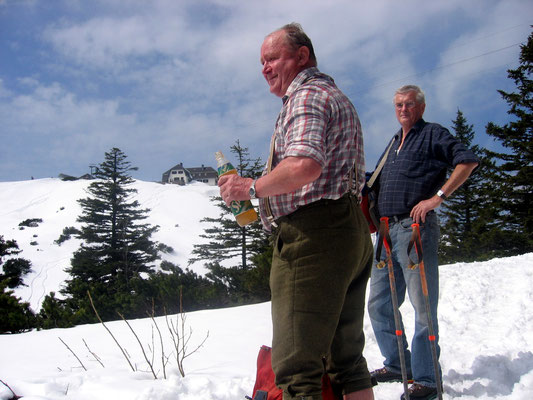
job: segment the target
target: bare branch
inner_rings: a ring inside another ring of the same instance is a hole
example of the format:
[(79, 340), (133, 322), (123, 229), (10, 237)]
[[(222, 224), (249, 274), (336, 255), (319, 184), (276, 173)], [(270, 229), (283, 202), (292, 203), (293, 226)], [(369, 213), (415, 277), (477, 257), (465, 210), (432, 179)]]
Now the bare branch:
[(58, 337), (59, 339), (67, 348), (75, 357), (78, 361), (85, 371), (87, 371), (87, 370), (79, 358), (71, 348), (59, 337)]
[(151, 319), (157, 330), (159, 336), (161, 348), (161, 357), (164, 380), (165, 379), (167, 378), (166, 373), (166, 363), (165, 358), (168, 360), (165, 356), (163, 338), (162, 339), (162, 334), (154, 317), (154, 312), (152, 311)]
[(1, 383), (9, 389), (13, 395), (12, 400), (17, 400), (22, 398), (22, 396), (19, 396), (15, 394), (15, 393), (8, 384), (1, 380), (0, 379), (0, 383)]
[(91, 350), (85, 340), (86, 339), (82, 339), (86, 347), (91, 354), (92, 354), (96, 361), (98, 361), (103, 368), (105, 368), (104, 364), (102, 363), (100, 358), (93, 352)]
[(143, 346), (138, 336), (129, 323), (121, 313), (117, 311), (118, 314), (128, 326), (135, 337), (141, 349), (144, 356), (145, 360), (148, 364), (155, 379), (157, 380), (157, 376), (154, 371), (152, 363), (150, 361), (147, 356)]
[[(192, 336), (192, 328), (189, 328), (189, 335), (185, 338), (185, 326), (186, 316), (183, 310), (182, 292), (182, 288), (180, 286), (180, 311), (177, 317), (176, 326), (172, 325), (175, 333), (176, 339), (174, 342), (176, 350), (176, 359), (180, 373), (185, 378), (185, 373), (183, 363), (184, 359), (196, 352), (199, 348), (203, 346), (209, 335), (209, 331), (203, 341), (192, 351), (187, 353), (187, 347), (188, 343)], [(178, 332), (178, 318), (181, 322), (180, 332)]]
[(91, 305), (98, 319), (111, 336), (123, 354), (131, 368), (134, 373), (136, 371), (135, 370), (127, 354), (115, 337), (112, 333), (104, 323), (98, 313), (95, 307), (89, 290), (87, 293), (89, 297)]

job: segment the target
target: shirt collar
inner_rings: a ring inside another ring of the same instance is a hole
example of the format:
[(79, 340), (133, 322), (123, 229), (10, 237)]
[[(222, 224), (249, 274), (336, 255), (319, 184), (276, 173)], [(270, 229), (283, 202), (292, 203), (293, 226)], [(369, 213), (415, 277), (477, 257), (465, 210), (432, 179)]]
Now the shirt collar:
[(293, 80), (287, 89), (286, 94), (281, 98), (284, 104), (294, 91), (308, 79), (316, 74), (320, 73), (317, 67), (310, 67), (300, 72)]
[[(423, 118), (420, 118), (413, 126), (408, 133), (407, 137), (411, 132), (412, 132), (416, 133), (422, 130), (426, 123)], [(395, 136), (401, 139), (402, 135), (402, 128), (400, 127)]]

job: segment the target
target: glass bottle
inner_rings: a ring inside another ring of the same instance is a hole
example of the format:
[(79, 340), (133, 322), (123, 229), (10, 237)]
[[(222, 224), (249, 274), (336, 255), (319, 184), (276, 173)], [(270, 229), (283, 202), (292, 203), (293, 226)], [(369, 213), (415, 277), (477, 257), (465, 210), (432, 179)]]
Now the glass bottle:
[[(230, 204), (230, 208), (238, 224), (242, 227), (255, 221), (258, 217), (256, 212), (250, 200), (240, 201), (233, 200)], [(217, 168), (218, 176), (220, 177), (224, 175), (238, 174), (237, 170), (233, 166), (225, 157), (222, 152), (216, 152), (215, 156), (217, 163)]]

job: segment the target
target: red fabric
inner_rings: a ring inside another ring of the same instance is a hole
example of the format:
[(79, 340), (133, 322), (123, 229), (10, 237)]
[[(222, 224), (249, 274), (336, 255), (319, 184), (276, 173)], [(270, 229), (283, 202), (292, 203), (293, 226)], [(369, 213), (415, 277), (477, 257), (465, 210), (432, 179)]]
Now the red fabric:
[(257, 368), (256, 381), (254, 386), (252, 398), (255, 398), (256, 390), (262, 390), (267, 392), (268, 396), (267, 400), (282, 400), (282, 390), (276, 387), (275, 382), (275, 376), (271, 366), (271, 348), (267, 346), (262, 346), (260, 349), (257, 360)]
[(370, 233), (374, 233), (378, 230), (374, 223), (371, 217), (370, 216), (369, 209), (369, 205), (368, 194), (362, 196), (361, 207), (362, 210), (367, 220), (370, 231)]
[[(254, 386), (252, 398), (255, 398), (256, 392), (259, 390), (265, 391), (269, 394), (267, 400), (282, 400), (282, 390), (276, 387), (275, 382), (275, 376), (271, 364), (271, 348), (263, 345), (260, 349), (257, 360), (257, 368), (256, 381)], [(323, 400), (339, 400), (334, 394), (330, 380), (327, 374), (324, 374), (322, 378), (322, 394)]]

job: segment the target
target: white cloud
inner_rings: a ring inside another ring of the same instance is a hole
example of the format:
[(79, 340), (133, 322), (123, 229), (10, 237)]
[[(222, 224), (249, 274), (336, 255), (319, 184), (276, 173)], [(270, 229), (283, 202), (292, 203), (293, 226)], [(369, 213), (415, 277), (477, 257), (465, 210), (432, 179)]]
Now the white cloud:
[[(419, 83), (428, 95), (427, 118), (448, 125), (458, 107), (473, 107), (464, 114), (468, 118), (492, 118), (494, 106), (501, 108), (494, 88), (506, 79), (503, 63), (517, 62), (517, 52), (501, 53), (438, 69), (453, 60), (461, 60), (505, 44), (506, 36), (493, 34), (522, 23), (513, 34), (525, 41), (530, 26), (516, 18), (532, 14), (530, 2), (519, 0), (483, 1), (458, 1), (434, 2), (409, 0), (400, 3), (381, 0), (363, 3), (346, 0), (329, 2), (304, 0), (287, 2), (283, 0), (234, 2), (229, 0), (131, 1), (102, 0), (93, 2), (69, 2), (47, 14), (33, 14), (37, 21), (33, 48), (21, 47), (20, 33), (6, 38), (17, 47), (26, 70), (0, 76), (0, 115), (5, 122), (0, 134), (19, 138), (9, 145), (10, 152), (21, 153), (19, 145), (24, 142), (27, 155), (19, 155), (19, 164), (40, 163), (56, 173), (60, 163), (48, 155), (65, 153), (69, 163), (79, 169), (85, 168), (88, 160), (95, 162), (112, 146), (120, 147), (146, 174), (143, 179), (158, 179), (160, 164), (165, 165), (188, 159), (206, 163), (212, 159), (212, 148), (228, 148), (238, 139), (256, 153), (265, 154), (280, 101), (270, 94), (261, 74), (259, 49), (265, 35), (291, 21), (300, 22), (313, 41), (321, 69), (332, 76), (354, 103), (362, 121), (369, 164), (376, 159), (397, 126), (391, 102), (394, 89), (406, 83)], [(487, 80), (479, 71), (487, 71)]]

